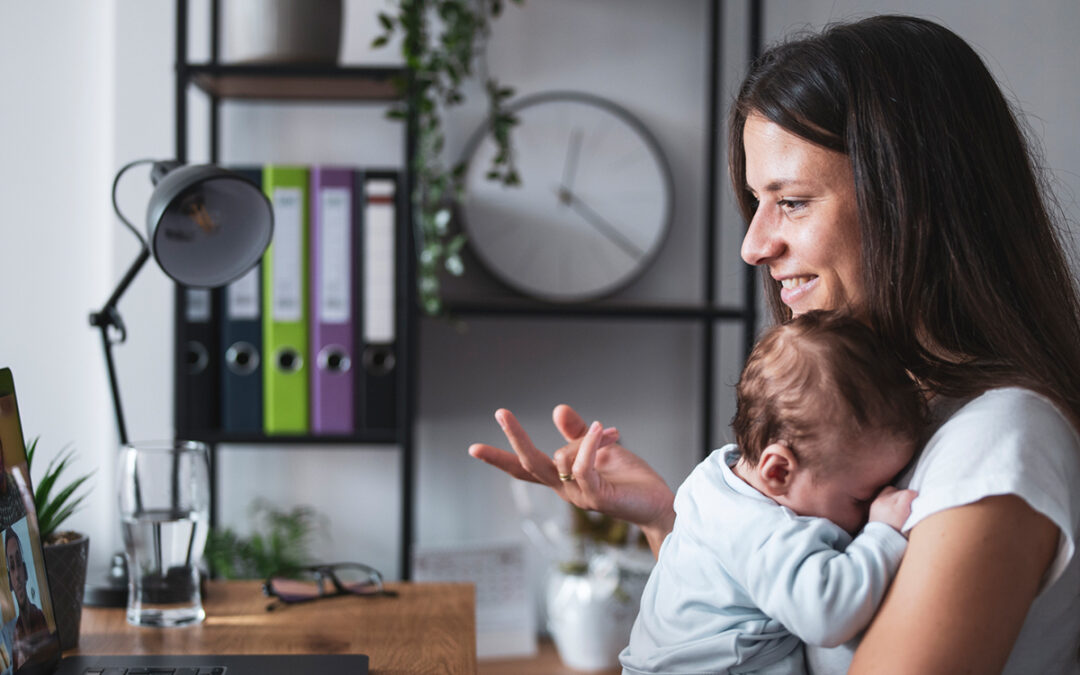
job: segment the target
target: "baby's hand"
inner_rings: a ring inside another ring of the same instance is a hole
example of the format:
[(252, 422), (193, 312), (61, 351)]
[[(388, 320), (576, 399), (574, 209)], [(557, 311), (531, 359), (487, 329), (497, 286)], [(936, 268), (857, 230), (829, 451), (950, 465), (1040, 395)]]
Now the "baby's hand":
[(900, 531), (904, 523), (910, 515), (912, 502), (917, 495), (916, 491), (908, 489), (899, 489), (886, 485), (870, 505), (869, 520), (873, 521), (882, 522)]

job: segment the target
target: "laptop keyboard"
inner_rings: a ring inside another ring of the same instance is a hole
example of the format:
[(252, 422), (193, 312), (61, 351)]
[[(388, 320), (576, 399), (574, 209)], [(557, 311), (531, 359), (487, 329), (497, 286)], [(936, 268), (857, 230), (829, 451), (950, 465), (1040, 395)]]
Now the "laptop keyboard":
[(83, 675), (226, 675), (228, 669), (224, 667), (182, 667), (172, 668), (165, 666), (155, 666), (153, 667), (135, 667), (131, 668), (115, 667), (102, 668), (98, 667), (92, 667), (83, 671)]

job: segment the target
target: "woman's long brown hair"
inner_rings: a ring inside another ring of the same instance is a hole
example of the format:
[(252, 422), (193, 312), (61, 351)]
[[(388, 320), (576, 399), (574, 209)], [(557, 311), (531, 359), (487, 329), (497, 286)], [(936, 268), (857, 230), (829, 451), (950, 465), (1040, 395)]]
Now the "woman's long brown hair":
[[(742, 135), (747, 115), (757, 113), (806, 140), (849, 156), (854, 175), (862, 240), (862, 259), (868, 323), (895, 349), (910, 372), (930, 391), (964, 398), (997, 386), (1024, 386), (1050, 397), (1080, 429), (1080, 303), (1064, 250), (1060, 226), (1050, 214), (1051, 194), (1041, 180), (1024, 133), (1001, 90), (975, 51), (957, 35), (933, 22), (905, 16), (880, 16), (852, 23), (834, 25), (823, 32), (773, 47), (753, 64), (733, 107), (729, 124), (730, 172), (740, 208), (748, 223), (756, 205), (746, 186)], [(766, 274), (762, 275), (775, 318), (784, 319), (791, 313), (779, 300), (777, 284)]]

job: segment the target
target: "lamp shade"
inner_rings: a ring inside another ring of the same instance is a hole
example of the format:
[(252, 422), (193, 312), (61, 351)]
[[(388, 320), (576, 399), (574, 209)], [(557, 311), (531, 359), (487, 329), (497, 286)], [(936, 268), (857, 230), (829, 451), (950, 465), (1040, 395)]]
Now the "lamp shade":
[(148, 204), (147, 223), (150, 250), (164, 272), (177, 282), (186, 286), (214, 288), (224, 285), (240, 277), (259, 261), (271, 240), (273, 228), (273, 214), (270, 202), (257, 186), (237, 174), (212, 165), (196, 165), (184, 166), (174, 162), (159, 162), (154, 164), (152, 175), (155, 187)]

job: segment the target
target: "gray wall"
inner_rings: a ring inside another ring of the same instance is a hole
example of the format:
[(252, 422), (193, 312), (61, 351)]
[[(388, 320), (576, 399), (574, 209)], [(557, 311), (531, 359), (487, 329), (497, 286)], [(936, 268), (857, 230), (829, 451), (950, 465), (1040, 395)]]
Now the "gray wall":
[[(555, 448), (558, 439), (550, 423), (551, 408), (558, 402), (572, 403), (586, 416), (618, 425), (627, 443), (642, 450), (674, 487), (699, 458), (700, 329), (687, 324), (585, 320), (510, 320), (472, 319), (465, 321), (425, 320), (421, 328), (416, 517), (416, 538), (423, 546), (521, 537), (508, 479), (467, 456), (469, 442), (501, 440), (491, 414), (501, 405), (515, 410), (543, 448)], [(556, 89), (584, 90), (612, 99), (639, 117), (656, 135), (673, 168), (676, 187), (674, 225), (659, 257), (642, 278), (610, 300), (614, 302), (691, 303), (702, 298), (701, 235), (704, 205), (707, 58), (704, 2), (659, 3), (648, 0), (621, 2), (617, 13), (604, 1), (551, 0), (510, 7), (496, 25), (487, 55), (490, 71), (522, 95)], [(259, 476), (259, 482), (238, 483), (221, 500), (226, 518), (241, 519), (248, 502), (259, 493), (312, 503), (335, 515), (334, 555), (356, 557), (396, 571), (396, 455), (371, 449), (274, 449), (236, 448), (222, 453), (222, 475)], [(380, 120), (381, 111), (351, 107), (228, 105), (224, 117), (226, 161), (331, 161), (369, 163), (400, 161), (400, 130)], [(452, 110), (447, 120), (448, 160), (455, 160), (485, 113), (479, 87), (471, 86), (468, 105)], [(465, 281), (449, 284), (457, 297), (501, 298), (508, 295), (473, 262)], [(740, 298), (737, 226), (724, 229), (731, 236), (721, 288), (725, 298)], [(394, 52), (370, 54), (352, 12), (343, 59), (348, 62), (392, 59)], [(717, 348), (730, 355), (719, 374), (729, 383), (741, 348), (738, 331), (726, 331)], [(730, 413), (726, 386), (716, 416), (721, 436)], [(734, 12), (728, 23), (732, 36), (740, 37), (742, 17)], [(338, 485), (320, 486), (319, 480), (332, 472)], [(566, 512), (560, 504), (545, 504), (556, 515)]]

